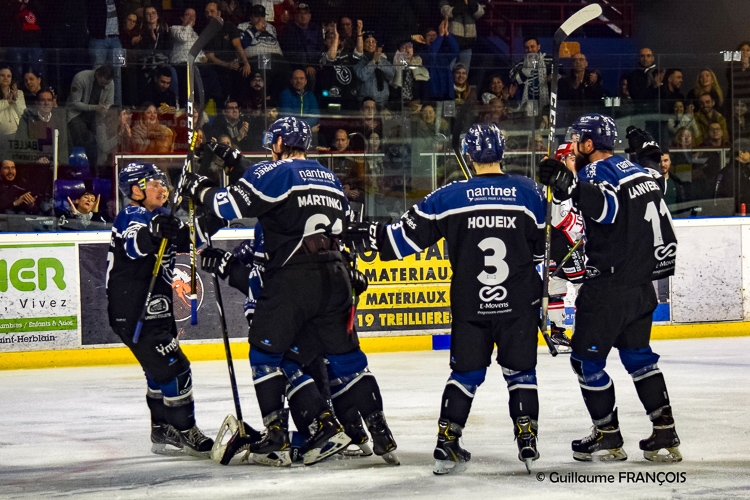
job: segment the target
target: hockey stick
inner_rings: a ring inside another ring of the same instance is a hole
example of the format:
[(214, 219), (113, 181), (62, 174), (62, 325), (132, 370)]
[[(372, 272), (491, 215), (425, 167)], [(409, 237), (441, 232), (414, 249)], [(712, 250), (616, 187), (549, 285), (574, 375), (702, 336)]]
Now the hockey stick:
[[(596, 18), (602, 14), (602, 7), (597, 4), (590, 4), (576, 12), (561, 25), (554, 35), (551, 73), (552, 77), (551, 81), (548, 149), (547, 156), (551, 157), (554, 150), (557, 102), (559, 58), (560, 47), (565, 39), (572, 33), (588, 22)], [(551, 245), (552, 189), (547, 186), (547, 203), (545, 221), (545, 242), (543, 268), (543, 284), (542, 309), (540, 329), (551, 355), (556, 356), (558, 352), (547, 331), (549, 296), (549, 289)]]
[[(219, 313), (223, 341), (226, 357), (236, 416), (228, 415), (222, 424), (211, 452), (211, 458), (223, 465), (228, 465), (232, 458), (246, 445), (261, 439), (261, 434), (250, 426), (244, 423), (243, 418), (231, 351), (219, 280), (216, 273), (212, 273), (216, 303)], [(226, 444), (222, 444), (223, 439), (227, 432), (233, 433)], [(209, 236), (207, 244), (211, 246), (210, 238)]]
[(563, 258), (561, 262), (557, 265), (556, 270), (551, 274), (550, 279), (556, 277), (573, 254), (582, 243), (584, 239), (580, 238), (576, 243)]
[[(133, 343), (137, 343), (147, 314), (148, 308), (168, 242), (168, 239), (162, 239), (152, 273), (151, 279), (146, 297), (133, 337)], [(216, 16), (203, 31), (189, 51), (187, 59), (188, 74), (192, 73), (194, 62), (199, 52), (206, 46), (208, 42), (216, 36), (222, 28), (224, 21)], [(187, 171), (193, 160), (197, 134), (191, 133), (188, 138), (188, 150), (170, 208), (170, 216), (174, 216), (181, 196)], [(188, 112), (188, 127), (192, 127), (192, 113)], [(192, 112), (192, 102), (188, 100), (188, 107)], [(190, 234), (193, 238), (194, 227)], [(192, 296), (191, 298), (191, 315), (192, 313)], [(193, 287), (191, 294), (195, 292)]]

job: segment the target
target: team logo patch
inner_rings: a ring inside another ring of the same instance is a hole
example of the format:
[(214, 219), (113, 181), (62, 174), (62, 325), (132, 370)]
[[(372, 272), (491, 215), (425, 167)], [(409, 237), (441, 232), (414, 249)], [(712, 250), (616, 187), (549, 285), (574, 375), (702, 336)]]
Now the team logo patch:
[(479, 294), (479, 298), (484, 302), (499, 302), (503, 300), (507, 297), (507, 290), (502, 286), (485, 286), (480, 289)]
[(343, 85), (347, 85), (351, 83), (352, 79), (352, 72), (348, 67), (344, 66), (334, 66), (335, 73), (338, 81)]
[(677, 244), (673, 242), (665, 246), (659, 246), (655, 248), (654, 255), (657, 260), (662, 260), (676, 256)]
[[(185, 321), (191, 318), (191, 306), (190, 293), (191, 289), (190, 282), (190, 266), (186, 264), (177, 263), (174, 269), (174, 278), (172, 282), (172, 286), (173, 294), (172, 299), (174, 306), (174, 314), (176, 322), (180, 322)], [(201, 307), (204, 297), (204, 289), (201, 277), (196, 272), (196, 290), (198, 309)]]

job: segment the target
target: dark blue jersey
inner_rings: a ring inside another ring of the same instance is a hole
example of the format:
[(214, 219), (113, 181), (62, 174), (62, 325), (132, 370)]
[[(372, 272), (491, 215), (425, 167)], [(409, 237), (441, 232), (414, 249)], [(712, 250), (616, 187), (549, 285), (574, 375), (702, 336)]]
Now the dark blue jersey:
[[(141, 206), (127, 205), (117, 216), (113, 224), (108, 257), (108, 265), (106, 287), (109, 303), (108, 308), (111, 324), (135, 324), (143, 308), (159, 248), (160, 241), (152, 238), (149, 227), (151, 221), (157, 214), (168, 214), (169, 211), (161, 207), (151, 211)], [(151, 301), (147, 309), (146, 321), (162, 320), (173, 321), (172, 298), (173, 274), (177, 251), (185, 252), (189, 250), (189, 228), (183, 224), (176, 239), (168, 245), (160, 266)]]
[(532, 305), (539, 306), (541, 294), (541, 280), (534, 264), (543, 258), (545, 208), (546, 202), (539, 188), (529, 179), (518, 175), (499, 174), (478, 176), (469, 180), (455, 182), (436, 190), (402, 216), (398, 223), (388, 225), (386, 243), (380, 254), (383, 260), (399, 259), (422, 250), (442, 238), (446, 239), (453, 275), (451, 285), (451, 306), (453, 315), (460, 320), (489, 319), (527, 314)]
[(246, 171), (242, 179), (235, 184), (223, 189), (210, 189), (204, 197), (205, 206), (218, 216), (228, 220), (244, 217), (257, 217), (263, 226), (265, 252), (268, 258), (268, 267), (280, 267), (301, 248), (304, 237), (316, 234), (324, 234), (330, 237), (338, 237), (344, 229), (349, 207), (340, 182), (333, 173), (314, 160), (286, 159), (273, 162), (266, 162), (255, 165)]
[(659, 173), (642, 167), (620, 156), (613, 156), (587, 165), (577, 174), (581, 183), (578, 204), (585, 221), (587, 267), (587, 282), (610, 287), (631, 287), (672, 275), (674, 271), (677, 242), (670, 214), (659, 181), (661, 177)]

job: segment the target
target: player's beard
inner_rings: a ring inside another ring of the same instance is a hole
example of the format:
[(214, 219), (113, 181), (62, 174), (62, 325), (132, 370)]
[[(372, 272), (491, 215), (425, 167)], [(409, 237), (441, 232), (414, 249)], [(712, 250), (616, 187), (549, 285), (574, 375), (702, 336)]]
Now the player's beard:
[(590, 155), (582, 153), (579, 149), (575, 156), (575, 168), (576, 172), (578, 172), (587, 166), (590, 162)]

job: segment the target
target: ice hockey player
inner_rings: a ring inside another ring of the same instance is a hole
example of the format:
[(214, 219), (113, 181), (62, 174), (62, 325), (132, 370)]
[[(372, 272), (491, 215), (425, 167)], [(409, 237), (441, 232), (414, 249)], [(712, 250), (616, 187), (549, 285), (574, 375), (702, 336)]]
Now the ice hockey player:
[(539, 456), (536, 446), (537, 435), (538, 403), (536, 371), (541, 280), (534, 263), (542, 260), (546, 203), (536, 184), (528, 178), (503, 173), (501, 166), (505, 143), (503, 135), (494, 124), (474, 124), (463, 139), (463, 148), (473, 162), (476, 176), (468, 180), (458, 181), (437, 189), (403, 215), (398, 223), (386, 225), (370, 222), (351, 224), (344, 239), (357, 250), (376, 249), (383, 260), (394, 260), (419, 252), (443, 238), (447, 241), (453, 274), (450, 295), (452, 314), (450, 358), (451, 373), (444, 389), (440, 407), (434, 473), (443, 474), (465, 470), (472, 455), (460, 443), (475, 393), (484, 380), (496, 344), (498, 348), (497, 358), (508, 386), (510, 413), (518, 446), (518, 457), (529, 467)]
[[(553, 264), (550, 269), (549, 292), (549, 304), (548, 308), (550, 323), (550, 337), (558, 352), (563, 353), (570, 353), (570, 339), (565, 333), (565, 304), (568, 288), (568, 282), (572, 283), (576, 293), (584, 277), (585, 271), (585, 259), (583, 242), (575, 248), (576, 243), (583, 237), (583, 219), (573, 206), (570, 200), (561, 201), (553, 199), (552, 212), (552, 221), (551, 260)], [(572, 143), (562, 143), (555, 152), (555, 159), (565, 163), (568, 168), (575, 173), (575, 154)], [(567, 261), (563, 262), (569, 253)]]
[[(159, 454), (185, 453), (196, 456), (207, 457), (214, 442), (195, 425), (191, 364), (179, 346), (172, 304), (172, 282), (176, 251), (189, 251), (189, 229), (163, 207), (168, 198), (168, 185), (166, 176), (152, 163), (136, 162), (124, 166), (119, 175), (119, 189), (130, 202), (117, 216), (112, 228), (112, 234), (108, 256), (107, 290), (109, 319), (112, 329), (130, 349), (143, 368), (147, 382), (147, 402), (151, 415), (152, 452)], [(135, 328), (143, 308), (160, 244), (164, 237), (169, 242), (160, 267), (139, 340), (133, 343)], [(205, 240), (205, 232), (215, 233), (223, 226), (223, 221), (215, 217), (199, 219), (197, 227), (200, 242)]]
[(288, 413), (283, 407), (285, 388), (288, 380), (290, 405), (298, 404), (313, 435), (305, 446), (304, 463), (313, 464), (339, 451), (350, 442), (341, 425), (329, 409), (311, 377), (301, 371), (308, 353), (300, 351), (293, 359), (289, 353), (290, 348), (305, 337), (312, 336), (323, 345), (333, 375), (332, 388), (338, 386), (344, 400), (357, 401), (356, 406), (366, 414), (366, 420), (375, 442), (375, 452), (383, 455), (395, 451), (396, 444), (386, 423), (378, 384), (367, 367), (367, 358), (360, 348), (356, 334), (347, 334), (347, 321), (352, 302), (348, 266), (339, 250), (339, 238), (344, 229), (349, 208), (341, 184), (333, 173), (315, 161), (306, 159), (305, 152), (311, 144), (311, 131), (307, 122), (286, 116), (273, 123), (264, 137), (263, 145), (272, 151), (273, 162), (249, 168), (239, 182), (224, 189), (215, 188), (209, 179), (190, 173), (187, 189), (192, 198), (209, 212), (228, 220), (243, 217), (257, 217), (264, 228), (264, 241), (267, 260), (263, 286), (249, 335), (251, 364), (257, 397), (266, 428), (264, 438), (250, 446), (251, 452), (261, 454), (289, 450)]
[(639, 442), (645, 458), (652, 461), (671, 462), (681, 461), (679, 444), (665, 381), (657, 364), (659, 357), (650, 347), (652, 316), (658, 301), (651, 281), (673, 275), (677, 243), (671, 219), (658, 180), (658, 174), (613, 153), (617, 132), (614, 119), (600, 114), (587, 114), (578, 118), (569, 129), (569, 139), (575, 143), (577, 177), (557, 160), (545, 159), (540, 165), (540, 181), (554, 189), (554, 197), (559, 200), (571, 199), (583, 215), (586, 228), (586, 277), (577, 297), (576, 328), (572, 341), (571, 363), (578, 377), (585, 403), (594, 424), (592, 435), (572, 442), (573, 457), (579, 461), (627, 459), (619, 426), (613, 382), (605, 371), (606, 359), (612, 347), (618, 348), (621, 361), (633, 379), (638, 396), (653, 424), (653, 435)]

